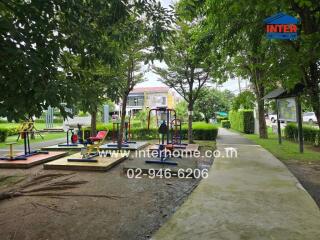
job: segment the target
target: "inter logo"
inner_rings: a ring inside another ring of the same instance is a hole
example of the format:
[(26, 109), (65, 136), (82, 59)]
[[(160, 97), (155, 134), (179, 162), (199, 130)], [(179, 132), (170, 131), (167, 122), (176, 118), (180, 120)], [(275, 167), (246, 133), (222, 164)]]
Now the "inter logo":
[(265, 27), (268, 39), (272, 39), (291, 40), (296, 40), (298, 35), (298, 29), (297, 24), (299, 23), (299, 19), (296, 18), (285, 14), (283, 13), (278, 13), (264, 20), (264, 22), (266, 25)]

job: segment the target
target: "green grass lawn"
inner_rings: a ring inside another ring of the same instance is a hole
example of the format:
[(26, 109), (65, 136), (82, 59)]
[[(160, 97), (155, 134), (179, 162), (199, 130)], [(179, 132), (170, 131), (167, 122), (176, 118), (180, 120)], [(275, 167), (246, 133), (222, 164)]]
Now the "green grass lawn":
[(309, 145), (307, 145), (305, 143), (304, 152), (302, 155), (299, 151), (299, 148), (298, 143), (292, 142), (288, 140), (284, 139), (281, 145), (278, 144), (278, 139), (276, 134), (272, 133), (271, 129), (268, 130), (269, 135), (269, 139), (260, 139), (258, 135), (252, 134), (242, 134), (242, 135), (256, 143), (260, 145), (264, 148), (271, 152), (272, 154), (281, 160), (288, 160), (311, 161), (320, 161), (320, 147), (318, 152), (316, 149)]
[[(40, 142), (50, 140), (61, 138), (65, 137), (67, 135), (63, 132), (59, 133), (41, 133), (42, 137), (43, 135), (43, 139), (37, 134), (35, 135), (35, 139), (30, 139), (31, 147), (32, 145), (32, 143)], [(0, 148), (5, 148), (9, 147), (6, 145), (6, 143), (11, 142), (16, 142), (18, 136), (16, 135), (12, 136), (7, 137), (6, 141), (0, 143)], [(19, 138), (18, 144), (14, 145), (16, 146), (19, 145), (23, 145), (23, 139)]]
[[(22, 124), (20, 123), (0, 123), (0, 128), (5, 128), (18, 127)], [(45, 128), (46, 128), (46, 124), (44, 123), (35, 123), (35, 125), (36, 129), (41, 130)], [(54, 127), (62, 127), (62, 123), (53, 123)]]

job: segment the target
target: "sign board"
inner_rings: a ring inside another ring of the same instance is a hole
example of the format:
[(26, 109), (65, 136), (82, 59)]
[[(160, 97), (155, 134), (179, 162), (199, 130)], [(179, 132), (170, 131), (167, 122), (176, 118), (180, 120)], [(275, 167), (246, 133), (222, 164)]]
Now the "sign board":
[(267, 36), (268, 39), (292, 40), (296, 40), (298, 35), (298, 29), (297, 25), (300, 21), (296, 18), (292, 16), (288, 15), (284, 13), (278, 13), (264, 20)]
[(284, 98), (282, 99), (278, 99), (279, 109), (279, 119), (282, 120), (293, 122), (296, 122), (297, 118), (296, 113), (296, 103), (295, 98)]

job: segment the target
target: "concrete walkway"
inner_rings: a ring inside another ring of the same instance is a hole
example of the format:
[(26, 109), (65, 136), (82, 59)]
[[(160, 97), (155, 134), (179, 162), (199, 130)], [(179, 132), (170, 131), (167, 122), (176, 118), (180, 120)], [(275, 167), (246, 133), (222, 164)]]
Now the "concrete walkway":
[(169, 220), (155, 234), (152, 239), (163, 240), (181, 239), (214, 240), (250, 239), (309, 240), (318, 240), (320, 236), (320, 213), (319, 209), (313, 200), (296, 179), (283, 164), (268, 151), (237, 134), (224, 129), (219, 129), (218, 148), (224, 156), (224, 147), (233, 147), (237, 149), (238, 158), (229, 158), (223, 157), (217, 158), (209, 172), (209, 177), (203, 180), (186, 201)]

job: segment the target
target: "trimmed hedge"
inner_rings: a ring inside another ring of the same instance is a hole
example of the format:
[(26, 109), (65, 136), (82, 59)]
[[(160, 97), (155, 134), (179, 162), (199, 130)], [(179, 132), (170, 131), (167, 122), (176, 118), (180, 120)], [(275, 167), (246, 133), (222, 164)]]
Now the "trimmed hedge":
[[(218, 132), (218, 128), (211, 124), (202, 122), (194, 122), (193, 125), (193, 132), (194, 140), (215, 140), (217, 136)], [(158, 129), (156, 128), (152, 128), (148, 129), (146, 128), (142, 128), (132, 127), (131, 130), (131, 138), (137, 140), (146, 140), (157, 139), (159, 138)], [(98, 124), (97, 127), (97, 131), (105, 130), (107, 129), (109, 130), (108, 139), (112, 139), (112, 123), (107, 123), (109, 124)], [(181, 132), (183, 141), (187, 139), (188, 131), (187, 124), (183, 124)], [(87, 130), (85, 131), (89, 131), (91, 130)]]
[[(193, 122), (193, 128), (192, 126), (193, 132), (193, 139), (196, 140), (215, 140), (218, 134), (218, 128), (213, 125), (209, 123), (201, 122)], [(182, 126), (182, 131), (183, 139), (187, 139), (188, 131), (187, 124), (186, 124)]]
[[(310, 127), (312, 126), (303, 126), (303, 138), (306, 143), (309, 143), (319, 147), (320, 144), (320, 130), (316, 128)], [(285, 138), (290, 139), (288, 140), (298, 141), (298, 126), (294, 123), (289, 123), (285, 128), (284, 133), (285, 131)]]
[(19, 133), (19, 127), (9, 127), (11, 128), (7, 128), (8, 132), (8, 136), (18, 135)]
[[(46, 123), (46, 119), (40, 118), (39, 119), (35, 119), (34, 122), (37, 123)], [(53, 118), (53, 123), (63, 123), (63, 119), (61, 118), (55, 118), (54, 120)]]
[(244, 133), (250, 134), (254, 133), (254, 117), (253, 110), (240, 110), (238, 111), (230, 111), (229, 114), (229, 119), (231, 126), (231, 128)]
[[(193, 122), (193, 132), (194, 140), (215, 140), (217, 136), (218, 132), (218, 128), (211, 124), (202, 122)], [(139, 140), (146, 140), (157, 139), (159, 138), (158, 129), (154, 128), (146, 129), (148, 128), (138, 128), (132, 125), (131, 132), (132, 139)], [(12, 127), (8, 128), (0, 128), (0, 142), (4, 142), (8, 136), (14, 135), (18, 134), (18, 127)], [(111, 122), (107, 124), (97, 124), (97, 131), (109, 129), (108, 139), (110, 140), (112, 137), (112, 128), (113, 126)], [(187, 124), (183, 124), (181, 133), (183, 141), (187, 139), (188, 131)], [(85, 136), (90, 137), (90, 129), (85, 129)]]
[(6, 128), (0, 128), (0, 142), (4, 142), (6, 139), (8, 135), (8, 129)]
[(230, 128), (231, 126), (230, 121), (228, 120), (222, 120), (221, 122), (221, 126), (224, 128)]
[(9, 128), (4, 127), (0, 127), (0, 142), (5, 142), (6, 138), (9, 136), (17, 135), (19, 132), (19, 128), (17, 127), (7, 127)]
[(218, 123), (220, 123), (224, 120), (228, 120), (228, 117), (224, 117), (218, 116), (216, 119)]

